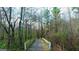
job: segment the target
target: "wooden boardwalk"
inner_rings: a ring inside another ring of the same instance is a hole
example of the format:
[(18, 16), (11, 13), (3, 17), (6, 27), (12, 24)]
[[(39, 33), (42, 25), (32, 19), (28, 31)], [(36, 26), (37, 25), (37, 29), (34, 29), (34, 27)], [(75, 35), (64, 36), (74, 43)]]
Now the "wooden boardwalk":
[(34, 44), (30, 47), (28, 51), (49, 51), (50, 49), (49, 50), (49, 45), (44, 42), (45, 41), (41, 39), (37, 39)]

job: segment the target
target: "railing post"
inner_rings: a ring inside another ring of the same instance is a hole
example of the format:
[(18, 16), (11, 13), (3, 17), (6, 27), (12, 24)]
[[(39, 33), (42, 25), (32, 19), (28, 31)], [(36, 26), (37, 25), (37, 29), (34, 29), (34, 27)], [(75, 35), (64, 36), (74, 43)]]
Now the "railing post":
[(26, 51), (27, 50), (26, 43), (25, 41), (24, 46), (24, 50)]
[(49, 45), (48, 48), (51, 49), (51, 43), (49, 41)]

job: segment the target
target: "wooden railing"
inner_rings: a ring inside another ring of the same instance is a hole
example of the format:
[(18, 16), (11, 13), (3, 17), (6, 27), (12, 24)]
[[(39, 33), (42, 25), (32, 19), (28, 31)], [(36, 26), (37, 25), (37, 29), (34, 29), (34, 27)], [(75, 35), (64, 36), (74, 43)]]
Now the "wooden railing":
[(24, 43), (24, 49), (27, 50), (29, 49), (32, 44), (33, 44), (35, 40), (33, 39), (34, 40), (29, 40)]
[(49, 51), (51, 48), (51, 42), (50, 42), (44, 38), (41, 39), (48, 45)]

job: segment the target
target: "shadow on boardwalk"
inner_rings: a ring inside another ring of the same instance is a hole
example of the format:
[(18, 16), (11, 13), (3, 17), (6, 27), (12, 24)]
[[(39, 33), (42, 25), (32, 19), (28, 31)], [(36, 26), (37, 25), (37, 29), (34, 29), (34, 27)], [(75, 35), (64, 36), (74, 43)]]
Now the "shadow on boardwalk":
[(48, 45), (41, 39), (37, 39), (34, 44), (30, 47), (28, 51), (49, 51)]

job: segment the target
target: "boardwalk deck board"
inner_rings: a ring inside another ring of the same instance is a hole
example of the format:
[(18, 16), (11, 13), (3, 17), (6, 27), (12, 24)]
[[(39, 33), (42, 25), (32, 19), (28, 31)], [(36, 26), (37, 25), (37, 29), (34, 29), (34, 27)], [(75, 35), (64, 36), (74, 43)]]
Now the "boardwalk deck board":
[(48, 51), (49, 49), (47, 43), (46, 45), (42, 39), (37, 39), (33, 45), (29, 48), (29, 51)]

